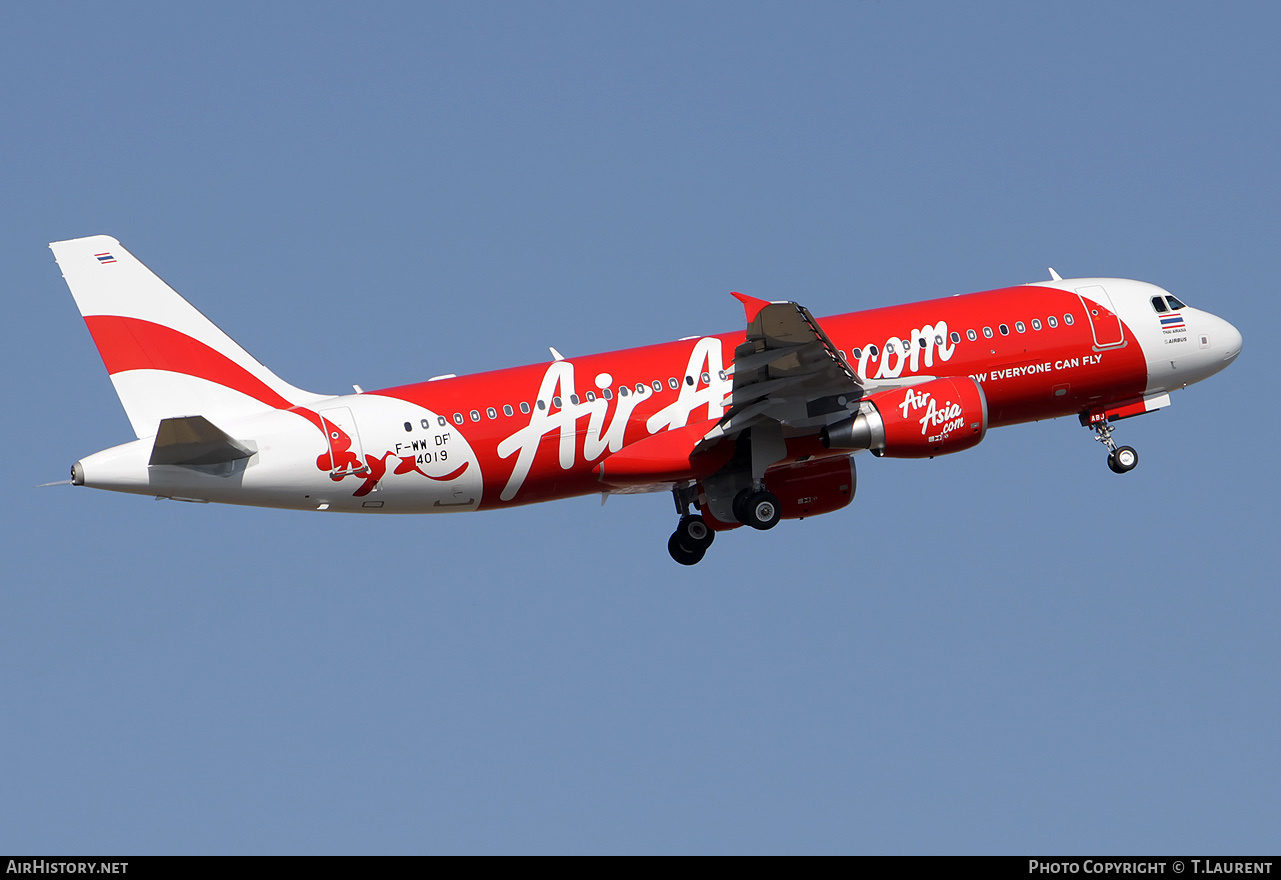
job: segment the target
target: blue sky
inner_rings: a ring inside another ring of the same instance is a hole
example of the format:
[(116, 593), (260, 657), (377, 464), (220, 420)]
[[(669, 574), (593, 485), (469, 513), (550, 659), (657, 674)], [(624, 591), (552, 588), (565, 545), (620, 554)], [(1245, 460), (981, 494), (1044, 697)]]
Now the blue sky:
[[(1267, 4), (648, 4), (232, 4), (215, 11), (162, 4), (36, 6), (8, 11), (0, 41), (3, 231), (7, 455), (0, 663), (0, 851), (39, 853), (509, 853), (513, 852), (1270, 853), (1281, 843), (1280, 668), (1274, 407), (1267, 324), (1274, 305), (1279, 217), (1277, 8)], [(1227, 372), (1175, 395), (1173, 407), (1117, 427), (1143, 461), (1122, 478), (1072, 418), (994, 431), (974, 450), (924, 463), (859, 458), (859, 494), (850, 509), (761, 533), (723, 535), (696, 569), (674, 566), (664, 548), (674, 520), (669, 497), (590, 498), (496, 513), (443, 517), (347, 517), (180, 504), (36, 483), (63, 478), (75, 459), (133, 437), (46, 242), (111, 233), (286, 381), (330, 393), (547, 359), (733, 329), (742, 313), (727, 291), (802, 302), (819, 315), (1045, 279), (1048, 272), (1147, 279), (1241, 327), (1245, 352)]]

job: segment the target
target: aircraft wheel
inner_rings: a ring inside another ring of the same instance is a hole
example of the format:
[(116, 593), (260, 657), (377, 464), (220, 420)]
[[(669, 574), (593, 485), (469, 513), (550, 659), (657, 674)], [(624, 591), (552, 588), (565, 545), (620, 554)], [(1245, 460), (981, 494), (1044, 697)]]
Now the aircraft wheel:
[(704, 552), (710, 547), (715, 537), (715, 533), (708, 527), (703, 517), (696, 515), (686, 515), (681, 518), (675, 534), (678, 540), (684, 547)]
[(705, 548), (694, 550), (687, 549), (680, 541), (680, 533), (676, 532), (671, 535), (668, 542), (668, 550), (673, 560), (682, 565), (691, 566), (697, 564), (705, 554)]
[(776, 525), (781, 517), (781, 508), (777, 497), (765, 490), (755, 492), (749, 489), (741, 493), (736, 500), (736, 514), (744, 524), (759, 530), (767, 530)]
[(1110, 469), (1119, 474), (1125, 473), (1135, 468), (1138, 463), (1138, 454), (1134, 448), (1123, 445), (1108, 455), (1108, 465)]

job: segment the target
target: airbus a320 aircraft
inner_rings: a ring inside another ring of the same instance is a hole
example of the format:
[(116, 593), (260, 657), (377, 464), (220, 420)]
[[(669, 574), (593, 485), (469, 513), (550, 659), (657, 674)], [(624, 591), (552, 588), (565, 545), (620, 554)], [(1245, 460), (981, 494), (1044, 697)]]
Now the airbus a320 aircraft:
[(1053, 280), (817, 319), (797, 302), (769, 302), (735, 293), (745, 310), (746, 330), (568, 359), (552, 350), (552, 362), (335, 396), (306, 392), (283, 381), (245, 351), (110, 236), (95, 236), (50, 244), (139, 439), (88, 456), (72, 465), (73, 484), (179, 500), (323, 511), (394, 514), (475, 511), (599, 493), (672, 492), (680, 521), (667, 546), (675, 562), (691, 566), (701, 560), (718, 532), (745, 525), (764, 531), (781, 521), (836, 511), (852, 502), (856, 485), (853, 453), (868, 449), (876, 456), (925, 459), (978, 445), (989, 428), (1074, 414), (1108, 448), (1107, 465), (1118, 474), (1135, 468), (1138, 453), (1113, 441), (1113, 422), (1169, 405), (1169, 393), (1218, 373), (1239, 355), (1243, 337), (1230, 323), (1145, 282), (1106, 278), (1063, 279), (1051, 270)]

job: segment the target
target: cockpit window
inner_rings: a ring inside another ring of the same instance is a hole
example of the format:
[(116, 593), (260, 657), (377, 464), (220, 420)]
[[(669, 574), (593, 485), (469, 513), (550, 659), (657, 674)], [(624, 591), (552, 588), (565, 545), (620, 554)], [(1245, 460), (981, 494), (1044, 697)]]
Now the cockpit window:
[(1182, 302), (1172, 295), (1167, 295), (1167, 300), (1172, 310), (1178, 310), (1187, 307)]
[(1163, 314), (1169, 311), (1165, 303), (1165, 300), (1160, 296), (1155, 296), (1151, 298), (1151, 303), (1155, 311), (1160, 314)]

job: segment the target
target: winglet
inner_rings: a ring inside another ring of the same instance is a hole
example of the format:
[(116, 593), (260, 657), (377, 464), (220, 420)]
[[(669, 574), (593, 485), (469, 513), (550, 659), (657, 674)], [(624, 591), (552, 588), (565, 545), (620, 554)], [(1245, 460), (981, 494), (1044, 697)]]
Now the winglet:
[(762, 300), (737, 292), (731, 292), (731, 295), (743, 304), (745, 310), (746, 322), (750, 324), (764, 307), (771, 304), (767, 301)]

